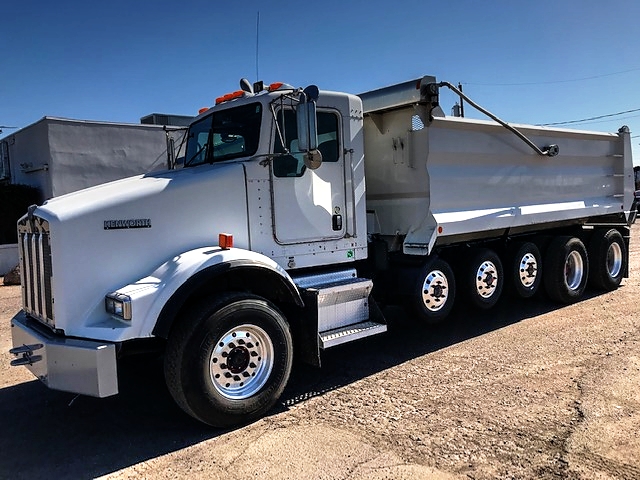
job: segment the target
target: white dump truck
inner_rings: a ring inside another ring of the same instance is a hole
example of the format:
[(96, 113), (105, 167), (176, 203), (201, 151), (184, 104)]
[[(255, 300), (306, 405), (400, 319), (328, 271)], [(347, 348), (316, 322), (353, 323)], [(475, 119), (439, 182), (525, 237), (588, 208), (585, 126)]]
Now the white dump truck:
[(183, 168), (128, 178), (55, 198), (31, 209), (18, 223), (22, 276), (23, 308), (12, 320), (14, 365), (24, 365), (50, 388), (103, 398), (118, 393), (117, 360), (142, 347), (156, 347), (164, 353), (165, 378), (172, 396), (185, 412), (208, 425), (227, 426), (258, 419), (276, 403), (288, 380), (294, 356), (317, 366), (325, 349), (386, 331), (382, 303), (403, 302), (418, 322), (443, 322), (457, 300), (484, 310), (494, 306), (503, 292), (526, 298), (542, 287), (552, 299), (565, 304), (581, 298), (588, 281), (599, 290), (614, 290), (628, 274), (628, 248), (634, 188), (629, 128), (624, 127), (614, 134), (507, 124), (487, 112), (492, 121), (445, 117), (439, 105), (439, 90), (455, 86), (426, 77), (358, 95), (276, 84), (240, 82), (242, 89), (222, 96), (190, 124)]

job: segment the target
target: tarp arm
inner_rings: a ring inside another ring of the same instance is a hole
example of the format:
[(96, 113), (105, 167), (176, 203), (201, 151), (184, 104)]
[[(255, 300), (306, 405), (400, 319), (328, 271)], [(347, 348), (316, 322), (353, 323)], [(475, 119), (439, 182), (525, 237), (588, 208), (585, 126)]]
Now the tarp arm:
[(554, 157), (559, 153), (559, 149), (557, 145), (551, 145), (541, 148), (536, 145), (527, 137), (521, 132), (514, 127), (505, 122), (487, 110), (477, 104), (460, 90), (450, 83), (445, 81), (443, 81), (436, 84), (437, 87), (447, 87), (476, 109), (489, 117), (513, 133), (533, 149), (538, 154), (542, 156)]

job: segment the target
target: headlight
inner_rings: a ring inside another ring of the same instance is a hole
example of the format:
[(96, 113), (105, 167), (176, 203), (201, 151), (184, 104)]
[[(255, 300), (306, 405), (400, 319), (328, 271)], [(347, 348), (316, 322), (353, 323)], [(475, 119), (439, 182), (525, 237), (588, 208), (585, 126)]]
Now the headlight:
[(125, 320), (131, 320), (131, 298), (127, 295), (115, 292), (117, 293), (108, 294), (105, 298), (105, 308), (108, 313), (119, 317)]

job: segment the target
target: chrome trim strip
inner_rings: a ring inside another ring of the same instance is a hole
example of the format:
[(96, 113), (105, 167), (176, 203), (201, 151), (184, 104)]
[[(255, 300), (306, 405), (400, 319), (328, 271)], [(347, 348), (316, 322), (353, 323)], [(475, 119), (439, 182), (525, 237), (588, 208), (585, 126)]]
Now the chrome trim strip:
[(23, 239), (24, 261), (25, 268), (23, 273), (24, 277), (23, 281), (26, 287), (26, 296), (24, 304), (25, 310), (31, 314), (33, 310), (32, 301), (31, 303), (32, 295), (32, 285), (31, 256), (31, 252), (29, 246), (29, 233), (25, 233)]
[(31, 258), (30, 266), (32, 270), (33, 288), (32, 309), (36, 315), (36, 316), (40, 317), (40, 312), (39, 308), (38, 301), (40, 297), (40, 273), (38, 270), (38, 254), (36, 240), (35, 238), (36, 234), (32, 232), (31, 236), (30, 247), (32, 257)]

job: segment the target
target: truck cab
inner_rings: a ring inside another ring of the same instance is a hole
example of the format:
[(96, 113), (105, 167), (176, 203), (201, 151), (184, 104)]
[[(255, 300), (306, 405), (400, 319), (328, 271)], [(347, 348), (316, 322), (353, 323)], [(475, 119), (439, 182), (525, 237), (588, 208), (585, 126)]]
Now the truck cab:
[[(150, 338), (166, 345), (168, 384), (179, 405), (206, 423), (222, 425), (253, 417), (273, 405), (290, 372), (294, 340), (309, 362), (319, 364), (319, 349), (386, 330), (385, 324), (369, 321), (370, 280), (358, 278), (353, 262), (366, 259), (367, 245), (362, 130), (362, 103), (358, 96), (328, 92), (309, 102), (316, 111), (306, 118), (306, 139), (298, 136), (303, 91), (278, 82), (265, 88), (243, 90), (218, 98), (215, 106), (198, 115), (188, 130), (183, 168), (129, 178), (55, 198), (31, 209), (19, 222), (24, 310), (12, 321), (16, 358), (51, 388), (102, 397), (117, 393), (117, 358), (126, 354), (130, 345)], [(225, 331), (217, 332), (207, 364), (196, 368), (188, 340), (199, 344), (212, 333), (204, 325), (223, 311)], [(213, 395), (216, 407), (197, 407), (183, 394), (195, 368), (211, 379), (198, 396)], [(260, 321), (255, 325), (245, 318), (245, 309)], [(238, 336), (262, 341), (225, 342)], [(239, 411), (233, 415), (219, 405), (231, 405)], [(233, 370), (222, 359), (235, 358)], [(224, 369), (209, 364), (216, 357)]]

